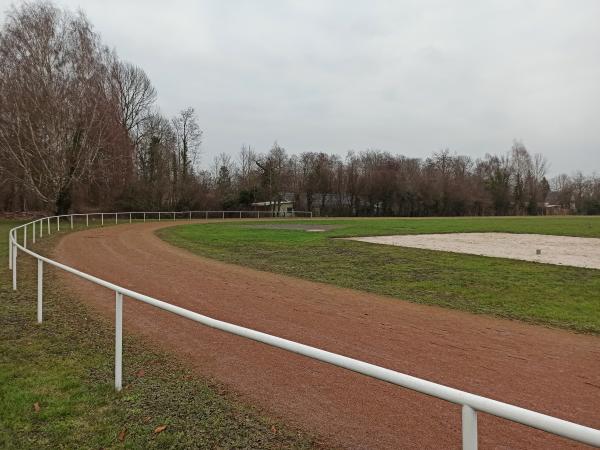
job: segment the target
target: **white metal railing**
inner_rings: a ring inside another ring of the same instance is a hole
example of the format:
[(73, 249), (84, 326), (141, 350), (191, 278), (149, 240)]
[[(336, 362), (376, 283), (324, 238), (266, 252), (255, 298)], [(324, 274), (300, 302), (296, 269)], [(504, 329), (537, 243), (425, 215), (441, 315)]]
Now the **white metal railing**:
[[(115, 292), (115, 389), (120, 392), (122, 385), (122, 306), (124, 296), (153, 306), (207, 326), (232, 334), (240, 336), (295, 353), (428, 395), (462, 406), (462, 448), (466, 450), (476, 450), (478, 445), (477, 420), (477, 412), (479, 411), (587, 444), (600, 447), (600, 430), (578, 424), (425, 380), (341, 355), (208, 317), (123, 287), (101, 279), (40, 255), (27, 248), (28, 227), (32, 228), (32, 242), (35, 243), (36, 233), (42, 238), (44, 227), (49, 235), (52, 231), (52, 224), (56, 223), (56, 227), (59, 231), (61, 219), (68, 221), (72, 230), (75, 218), (84, 216), (88, 227), (90, 216), (100, 215), (102, 225), (105, 216), (114, 217), (117, 223), (120, 215), (127, 215), (130, 222), (136, 217), (145, 220), (155, 216), (168, 215), (174, 220), (179, 216), (190, 219), (199, 212), (158, 212), (75, 214), (42, 218), (11, 229), (9, 233), (9, 267), (12, 271), (13, 290), (17, 290), (17, 255), (19, 250), (37, 259), (37, 322), (42, 323), (43, 287), (43, 264), (45, 263), (72, 274)], [(222, 219), (232, 212), (202, 211), (206, 218), (211, 213), (219, 213)], [(17, 239), (19, 229), (23, 231), (23, 240), (20, 244)]]

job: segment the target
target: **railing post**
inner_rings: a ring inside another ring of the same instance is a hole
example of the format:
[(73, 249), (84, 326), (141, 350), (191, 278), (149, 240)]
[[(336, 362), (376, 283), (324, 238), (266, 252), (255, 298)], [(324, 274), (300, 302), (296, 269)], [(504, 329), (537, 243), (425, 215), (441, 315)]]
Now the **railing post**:
[(462, 410), (462, 446), (463, 450), (477, 450), (478, 445), (477, 420), (477, 413), (474, 409), (467, 405), (463, 405)]
[(104, 223), (104, 215), (105, 214), (101, 213), (101, 224), (103, 227)]
[(191, 222), (192, 218), (192, 213), (193, 212), (189, 211), (189, 219)]
[(89, 227), (89, 214), (86, 214), (86, 227)]
[(239, 216), (240, 219), (242, 219), (242, 211), (240, 211)]
[(161, 214), (162, 213), (158, 212), (158, 220), (160, 223), (161, 219)]
[(225, 217), (225, 211), (223, 211), (222, 216), (223, 220)]
[(72, 231), (73, 228), (73, 215), (71, 215), (70, 218), (70, 227)]
[(40, 219), (39, 224), (39, 237), (42, 238), (43, 236), (43, 219)]
[(12, 240), (13, 236), (13, 232), (11, 230), (9, 233), (9, 270), (13, 269), (12, 268), (13, 262), (13, 244)]
[(13, 272), (12, 276), (13, 280), (13, 290), (17, 291), (17, 257), (18, 247), (14, 244), (12, 255), (13, 259), (12, 268)]
[(205, 211), (205, 220), (208, 220), (208, 211)]
[(173, 221), (175, 221), (175, 214), (177, 213), (173, 212)]
[(27, 248), (27, 225), (25, 225), (23, 229), (24, 230), (23, 235), (23, 247)]
[(51, 235), (51, 227), (50, 218), (48, 218), (47, 223), (48, 231), (48, 235)]
[(115, 213), (115, 224), (118, 224), (118, 213)]
[(35, 244), (36, 242), (36, 222), (33, 222), (32, 225), (32, 243)]
[(43, 261), (40, 259), (38, 259), (38, 267), (37, 290), (37, 322), (42, 324), (43, 310)]
[(132, 215), (133, 214), (129, 213), (129, 222), (131, 225), (132, 221)]
[(123, 296), (121, 292), (116, 292), (115, 317), (115, 391), (121, 391), (122, 387), (122, 308)]
[(57, 231), (60, 231), (60, 217), (57, 216)]
[(257, 217), (259, 220), (260, 216), (260, 211), (261, 210), (257, 211)]
[(144, 211), (143, 216), (143, 221), (145, 224), (146, 220), (146, 214)]

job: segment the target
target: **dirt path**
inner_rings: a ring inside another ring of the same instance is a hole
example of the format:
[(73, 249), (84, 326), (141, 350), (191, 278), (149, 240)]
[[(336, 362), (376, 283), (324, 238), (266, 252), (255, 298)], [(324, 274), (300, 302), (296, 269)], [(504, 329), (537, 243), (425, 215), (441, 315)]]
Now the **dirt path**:
[[(167, 224), (154, 223), (96, 229), (67, 235), (56, 249), (57, 259), (85, 271), (146, 294), (207, 315), (370, 362), (419, 377), (588, 425), (600, 429), (600, 338), (404, 302), (398, 300), (257, 271), (202, 258), (164, 243), (152, 233)], [(324, 437), (330, 443), (349, 448), (460, 448), (460, 407), (254, 342), (220, 332), (126, 299), (124, 311), (125, 331), (146, 335), (168, 350), (175, 351), (203, 375), (222, 382), (245, 399), (266, 409), (269, 413)], [(480, 448), (580, 448), (570, 441), (482, 414), (479, 415)], [(113, 317), (114, 294), (64, 275), (92, 306)], [(139, 368), (129, 367), (124, 354), (124, 372), (128, 375)]]

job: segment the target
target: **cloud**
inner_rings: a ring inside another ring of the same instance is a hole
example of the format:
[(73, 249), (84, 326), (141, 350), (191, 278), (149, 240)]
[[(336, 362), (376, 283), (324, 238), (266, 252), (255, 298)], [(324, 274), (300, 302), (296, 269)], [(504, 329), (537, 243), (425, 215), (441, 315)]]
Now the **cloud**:
[[(63, 0), (57, 4), (83, 9), (109, 46), (114, 46), (122, 57), (143, 67), (156, 85), (162, 110), (170, 115), (189, 105), (197, 109), (204, 132), (205, 165), (219, 152), (236, 153), (243, 142), (264, 151), (276, 140), (292, 153), (315, 149), (342, 154), (351, 149), (377, 148), (414, 156), (425, 156), (443, 147), (475, 157), (508, 150), (513, 138), (522, 139), (532, 152), (543, 152), (552, 161), (552, 171), (600, 170), (600, 132), (597, 123), (600, 113), (600, 31), (596, 20), (600, 15), (600, 3), (594, 0), (568, 1), (330, 1), (326, 2), (296, 1), (105, 1)], [(0, 0), (3, 10), (10, 3)]]

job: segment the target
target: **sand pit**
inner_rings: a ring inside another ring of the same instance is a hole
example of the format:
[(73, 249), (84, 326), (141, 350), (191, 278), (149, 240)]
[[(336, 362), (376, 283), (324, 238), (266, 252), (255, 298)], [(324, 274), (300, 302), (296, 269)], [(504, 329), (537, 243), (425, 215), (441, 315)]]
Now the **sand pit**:
[(461, 253), (485, 256), (507, 258), (551, 264), (600, 269), (600, 238), (587, 238), (530, 234), (492, 233), (452, 233), (448, 234), (403, 235), (348, 238), (348, 239), (364, 242)]

